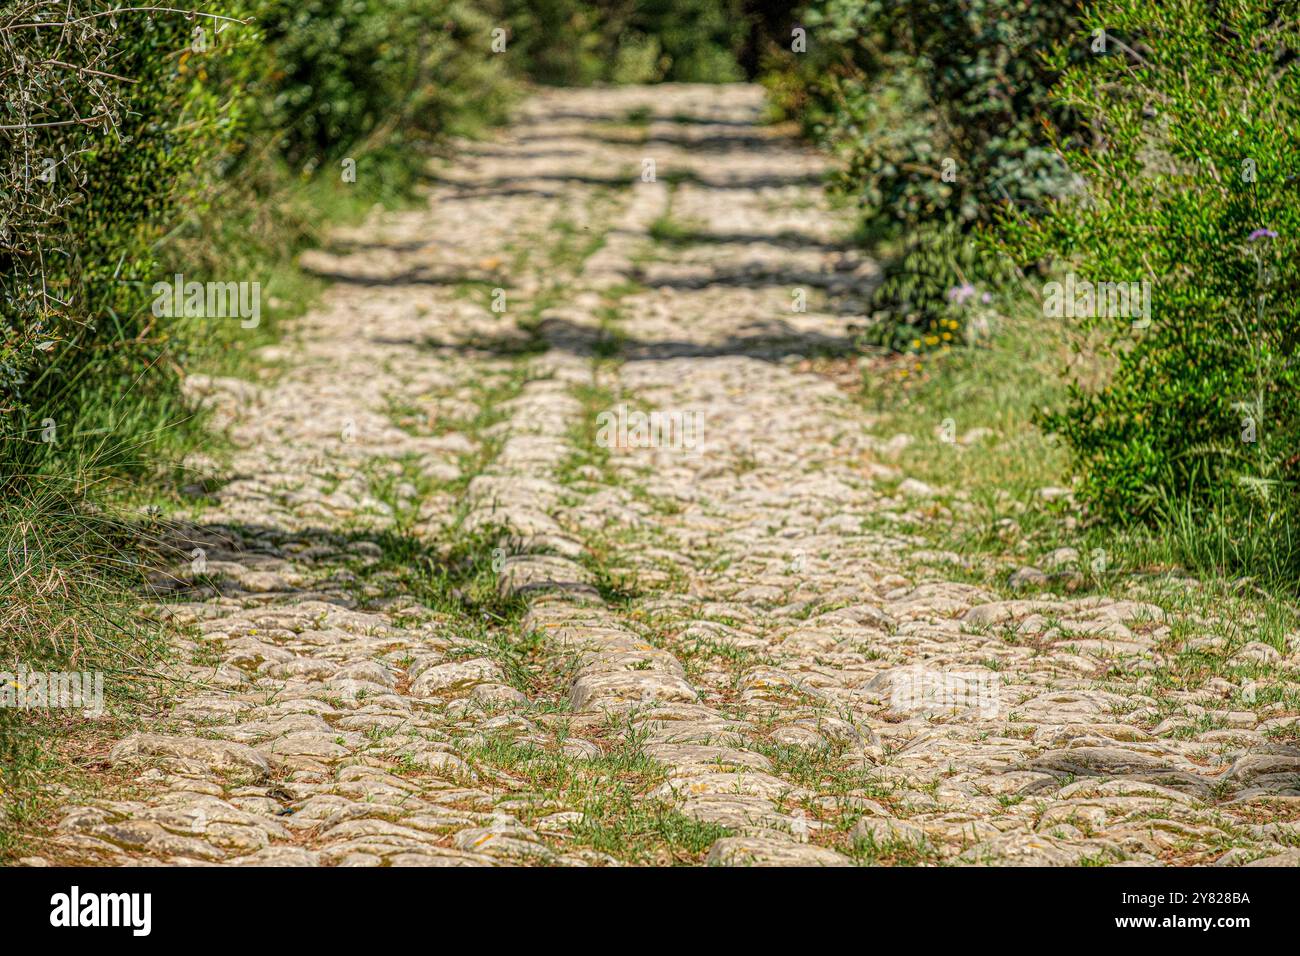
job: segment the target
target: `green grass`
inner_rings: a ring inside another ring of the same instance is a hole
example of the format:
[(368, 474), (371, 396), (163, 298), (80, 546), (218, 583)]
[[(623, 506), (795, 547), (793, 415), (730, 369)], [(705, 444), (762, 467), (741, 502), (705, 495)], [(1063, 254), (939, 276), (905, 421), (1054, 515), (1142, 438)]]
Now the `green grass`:
[[(1061, 369), (1070, 356), (1063, 336), (1040, 317), (1022, 314), (1006, 319), (990, 344), (891, 360), (870, 366), (864, 378), (863, 402), (881, 418), (874, 432), (884, 439), (899, 431), (914, 438), (894, 462), (901, 473), (941, 489), (922, 522), (906, 528), (927, 538), (931, 544), (973, 558), (975, 568), (966, 575), (978, 583), (1000, 583), (1015, 566), (1032, 565), (1057, 548), (1072, 547), (1081, 553), (1079, 591), (1102, 592), (1131, 577), (1186, 573), (1208, 579), (1235, 579), (1245, 574), (1277, 600), (1297, 592), (1288, 561), (1297, 544), (1269, 523), (1264, 508), (1250, 521), (1224, 508), (1205, 513), (1175, 502), (1166, 502), (1156, 524), (1106, 525), (1065, 500), (1049, 501), (1039, 490), (1072, 486), (1072, 461), (1063, 445), (1038, 427), (1036, 414), (1064, 402), (1066, 391)], [(967, 445), (960, 441), (973, 429), (989, 429), (992, 433)], [(1060, 580), (1047, 585), (1059, 591)]]
[(142, 529), (107, 516), (87, 513), (80, 497), (47, 491), (15, 495), (0, 505), (0, 659), (11, 674), (18, 663), (31, 672), (102, 672), (105, 716), (91, 721), (78, 711), (59, 708), (0, 708), (0, 862), (21, 854), (27, 847), (24, 835), (52, 810), (54, 785), (77, 785), (84, 773), (66, 759), (67, 752), (95, 751), (101, 738), (126, 734), (133, 719), (131, 705), (163, 690), (156, 668), (165, 646), (162, 628), (137, 613)]
[(568, 829), (568, 845), (584, 847), (642, 866), (699, 863), (716, 840), (731, 833), (727, 828), (691, 819), (649, 795), (652, 790), (668, 780), (668, 769), (643, 753), (637, 733), (622, 733), (623, 728), (616, 723), (608, 728), (612, 735), (597, 757), (579, 758), (558, 751), (559, 737), (543, 746), (495, 737), (467, 748), (467, 759), (511, 776), (515, 789), (531, 794), (533, 806), (524, 811), (524, 821), (564, 810), (583, 814)]
[(641, 106), (630, 109), (626, 112), (623, 118), (624, 123), (631, 126), (647, 126), (651, 121), (653, 117), (653, 110), (645, 106)]

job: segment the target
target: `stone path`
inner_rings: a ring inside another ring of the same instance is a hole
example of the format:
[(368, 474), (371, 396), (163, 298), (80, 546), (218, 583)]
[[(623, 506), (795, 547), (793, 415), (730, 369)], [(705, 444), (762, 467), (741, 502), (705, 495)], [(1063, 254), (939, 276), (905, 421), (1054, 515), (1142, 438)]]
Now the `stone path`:
[(853, 397), (799, 363), (847, 347), (845, 307), (875, 269), (839, 239), (848, 225), (823, 202), (820, 159), (762, 123), (762, 92), (750, 86), (664, 87), (539, 93), (509, 130), (434, 172), (427, 209), (380, 216), (305, 261), (334, 285), (289, 339), (264, 355), (279, 371), (263, 381), (194, 381), (235, 445), (232, 459), (193, 462), (216, 478), (176, 532), (177, 563), (158, 579), (160, 613), (174, 624), (184, 685), (174, 706), (111, 751), (102, 798), (69, 809), (38, 851), (48, 862), (409, 865), (684, 863), (845, 865), (856, 863), (1038, 864), (1299, 862), (1300, 751), (1269, 733), (1296, 719), (1225, 711), (1222, 692), (1167, 692), (1152, 685), (1142, 665), (1181, 623), (1151, 601), (1091, 597), (1014, 600), (953, 578), (953, 567), (896, 526), (928, 490), (916, 482), (886, 481), (889, 444)]

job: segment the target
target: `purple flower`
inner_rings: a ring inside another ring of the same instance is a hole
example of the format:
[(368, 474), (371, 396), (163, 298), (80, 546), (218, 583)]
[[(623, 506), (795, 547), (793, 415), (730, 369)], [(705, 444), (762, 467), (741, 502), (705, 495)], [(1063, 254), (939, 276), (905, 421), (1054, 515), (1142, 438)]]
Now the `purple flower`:
[(977, 290), (971, 283), (965, 283), (960, 286), (950, 288), (947, 293), (947, 298), (952, 302), (958, 305), (962, 305), (973, 296), (976, 294)]
[(1263, 238), (1277, 238), (1279, 233), (1267, 228), (1260, 228), (1251, 232), (1248, 237), (1248, 241), (1253, 242)]

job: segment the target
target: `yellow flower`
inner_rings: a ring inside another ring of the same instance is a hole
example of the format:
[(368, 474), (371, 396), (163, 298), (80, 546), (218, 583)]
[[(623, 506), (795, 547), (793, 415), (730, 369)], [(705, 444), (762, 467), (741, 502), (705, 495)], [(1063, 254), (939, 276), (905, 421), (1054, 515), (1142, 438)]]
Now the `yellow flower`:
[(939, 340), (938, 336), (927, 336), (925, 339), (925, 343), (930, 346), (938, 344)]

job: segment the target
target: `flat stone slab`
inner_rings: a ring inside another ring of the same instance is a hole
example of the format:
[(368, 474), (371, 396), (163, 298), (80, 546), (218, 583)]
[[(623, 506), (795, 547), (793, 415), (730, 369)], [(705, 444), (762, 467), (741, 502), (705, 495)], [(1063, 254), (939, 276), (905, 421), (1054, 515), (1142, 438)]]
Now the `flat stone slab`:
[(200, 765), (218, 773), (246, 773), (261, 777), (268, 775), (270, 768), (266, 759), (254, 749), (244, 744), (193, 737), (175, 737), (147, 734), (135, 734), (121, 741), (110, 752), (109, 759), (114, 762), (158, 761), (163, 763), (179, 761)]
[(852, 866), (853, 862), (846, 856), (828, 848), (794, 842), (783, 842), (742, 836), (723, 838), (715, 842), (708, 855), (707, 864), (711, 866), (737, 866), (834, 867)]
[(604, 708), (625, 708), (631, 705), (647, 705), (666, 702), (696, 702), (699, 694), (684, 678), (676, 674), (651, 671), (615, 671), (585, 674), (573, 682), (569, 697), (570, 706), (577, 711)]

